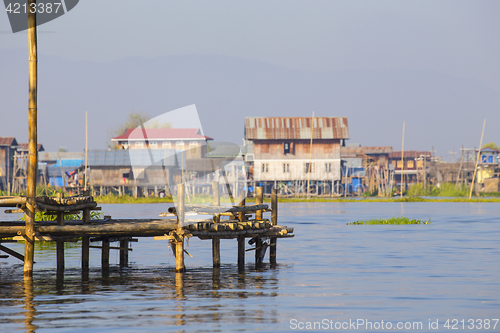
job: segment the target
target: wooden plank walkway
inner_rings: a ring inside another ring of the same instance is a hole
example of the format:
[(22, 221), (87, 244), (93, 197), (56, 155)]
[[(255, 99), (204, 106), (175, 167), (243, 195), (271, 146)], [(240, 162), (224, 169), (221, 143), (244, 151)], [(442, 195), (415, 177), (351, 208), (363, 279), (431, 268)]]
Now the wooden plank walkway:
[[(57, 241), (57, 271), (64, 270), (64, 242), (73, 242), (81, 237), (82, 243), (82, 269), (88, 269), (89, 261), (89, 248), (102, 248), (102, 269), (109, 269), (109, 250), (114, 249), (120, 250), (120, 265), (124, 266), (128, 265), (129, 242), (134, 241), (139, 237), (152, 237), (156, 240), (169, 240), (176, 257), (176, 271), (181, 272), (185, 271), (184, 258), (184, 240), (191, 237), (212, 240), (213, 266), (217, 268), (220, 264), (220, 239), (238, 239), (238, 267), (244, 269), (246, 251), (255, 250), (255, 264), (262, 264), (267, 248), (270, 248), (270, 263), (276, 265), (276, 253), (277, 239), (293, 237), (293, 229), (277, 225), (278, 207), (276, 189), (271, 196), (271, 208), (263, 203), (262, 188), (257, 188), (256, 205), (245, 206), (245, 199), (241, 193), (238, 205), (229, 207), (220, 205), (218, 191), (214, 191), (213, 205), (184, 205), (184, 187), (181, 183), (177, 189), (179, 194), (176, 207), (169, 207), (165, 213), (160, 214), (161, 219), (108, 219), (90, 220), (90, 211), (100, 209), (90, 195), (65, 198), (60, 195), (56, 198), (37, 197), (34, 206), (37, 212), (56, 215), (56, 221), (39, 221), (34, 224), (35, 239)], [(27, 239), (25, 221), (5, 221), (0, 223), (0, 250), (21, 260), (26, 257), (1, 244), (11, 242), (13, 237)], [(26, 212), (26, 197), (0, 197), (0, 207), (16, 207), (5, 212), (12, 213)], [(64, 214), (74, 214), (82, 212), (82, 220), (64, 220)], [(246, 238), (254, 248), (245, 251), (245, 241)], [(91, 246), (90, 241), (102, 241), (101, 246)], [(211, 215), (211, 218), (200, 218), (192, 214)], [(271, 212), (271, 219), (262, 218), (265, 212)], [(114, 241), (119, 241), (121, 245), (114, 247), (109, 245)], [(213, 188), (218, 189), (218, 183), (214, 182)]]

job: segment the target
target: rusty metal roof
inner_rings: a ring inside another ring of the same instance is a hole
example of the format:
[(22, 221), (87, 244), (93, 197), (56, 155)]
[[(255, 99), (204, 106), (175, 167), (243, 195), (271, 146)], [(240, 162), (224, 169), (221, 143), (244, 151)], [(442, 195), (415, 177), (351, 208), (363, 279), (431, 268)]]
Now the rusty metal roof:
[(393, 149), (392, 147), (386, 146), (376, 146), (374, 147), (341, 147), (340, 151), (341, 155), (341, 157), (356, 157), (366, 155), (373, 155), (388, 154), (392, 153)]
[[(18, 151), (28, 151), (29, 149), (29, 143), (19, 143), (18, 146), (19, 146)], [(37, 151), (44, 151), (44, 148), (42, 144), (40, 143), (38, 143), (37, 146)]]
[(347, 117), (315, 117), (314, 122), (312, 117), (247, 117), (245, 120), (245, 139), (251, 140), (311, 139), (311, 131), (313, 139), (349, 139)]
[(3, 146), (17, 146), (17, 142), (15, 138), (16, 137), (0, 137), (0, 145)]
[[(427, 151), (404, 151), (404, 158), (418, 158), (422, 156), (422, 155), (426, 157), (432, 157), (432, 156), (431, 152)], [(389, 154), (389, 158), (401, 158), (402, 152), (400, 151), (396, 151)]]

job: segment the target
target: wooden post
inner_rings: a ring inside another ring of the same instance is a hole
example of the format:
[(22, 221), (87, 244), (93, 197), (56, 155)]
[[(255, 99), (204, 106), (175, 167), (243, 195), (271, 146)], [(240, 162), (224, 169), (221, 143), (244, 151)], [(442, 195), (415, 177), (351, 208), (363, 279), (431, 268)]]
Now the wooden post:
[(257, 236), (255, 244), (255, 263), (256, 265), (260, 265), (262, 262), (261, 257), (260, 257), (263, 244), (263, 243), (260, 237)]
[[(29, 135), (28, 164), (27, 209), (25, 228), (25, 247), (24, 278), (32, 278), (34, 257), (34, 239), (35, 235), (34, 231), (35, 215), (36, 180), (37, 166), (37, 73), (37, 39), (36, 12), (28, 11), (28, 29), (29, 51)], [(28, 0), (28, 9), (36, 5), (36, 0)]]
[(109, 269), (109, 257), (110, 247), (110, 243), (109, 239), (105, 238), (102, 242), (102, 252), (101, 261), (102, 269), (105, 270)]
[[(212, 183), (213, 201), (213, 206), (220, 206), (220, 199), (219, 186), (219, 182), (217, 181), (213, 181)], [(214, 223), (220, 222), (220, 215), (216, 214), (214, 216)]]
[(128, 265), (128, 256), (129, 240), (127, 239), (123, 239), (121, 240), (120, 241), (120, 266), (123, 267), (127, 267)]
[[(240, 206), (244, 207), (246, 203), (245, 195), (245, 191), (243, 190), (242, 189), (239, 193), (238, 206)], [(245, 212), (239, 212), (238, 214), (238, 218), (240, 222), (245, 221)]]
[[(220, 238), (216, 236), (212, 237), (212, 247), (213, 263), (213, 267), (215, 268), (219, 268), (220, 266)], [(220, 205), (219, 182), (215, 181), (212, 182), (213, 202), (213, 206), (220, 206)], [(215, 214), (214, 217), (214, 223), (220, 222), (220, 215)]]
[(245, 262), (245, 239), (244, 235), (239, 235), (238, 237), (237, 235), (238, 247), (238, 266), (239, 270), (244, 270)]
[[(260, 185), (259, 187), (256, 187), (256, 205), (259, 205), (263, 203), (263, 189)], [(263, 216), (263, 214), (262, 210), (258, 210), (255, 215), (256, 220), (262, 220)]]
[(272, 226), (277, 225), (278, 211), (278, 200), (277, 189), (273, 189), (271, 193), (271, 211), (272, 209), (271, 216), (271, 224), (274, 225)]
[[(278, 200), (277, 191), (278, 190), (274, 189), (271, 194), (271, 210), (272, 208), (271, 217), (271, 223), (274, 227), (275, 226), (277, 225), (278, 215)], [(270, 247), (269, 251), (270, 251), (269, 255), (271, 264), (276, 264), (277, 240), (277, 237), (271, 237), (270, 240)]]
[[(61, 238), (56, 241), (56, 251), (57, 271), (58, 275), (63, 274), (65, 268), (64, 255), (64, 242)], [(63, 226), (64, 224), (64, 212), (58, 212), (57, 215), (57, 225), (59, 226)], [(57, 193), (57, 198), (63, 198), (64, 194), (62, 193)]]
[[(89, 240), (89, 236), (83, 236), (82, 239), (82, 270), (88, 270), (89, 266), (89, 247), (90, 243)], [(90, 209), (87, 208), (83, 210), (82, 215), (82, 221), (84, 225), (89, 223), (90, 221)]]
[(277, 241), (277, 237), (274, 237), (270, 238), (270, 251), (269, 256), (271, 266), (272, 265), (276, 265), (276, 257)]
[(185, 272), (184, 263), (184, 241), (183, 236), (184, 232), (183, 227), (184, 223), (185, 203), (185, 186), (183, 183), (177, 185), (177, 229), (176, 233), (178, 238), (175, 245), (176, 255), (176, 272)]
[(213, 267), (215, 268), (219, 268), (220, 266), (221, 261), (220, 260), (220, 238), (216, 236), (213, 236), (212, 239), (212, 247), (213, 263)]

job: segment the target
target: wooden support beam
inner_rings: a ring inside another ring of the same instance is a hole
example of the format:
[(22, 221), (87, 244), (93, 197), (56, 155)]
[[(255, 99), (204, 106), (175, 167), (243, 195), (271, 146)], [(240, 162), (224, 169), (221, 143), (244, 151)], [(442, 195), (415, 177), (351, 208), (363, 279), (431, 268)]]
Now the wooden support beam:
[(220, 238), (215, 236), (216, 237), (212, 237), (212, 247), (213, 263), (213, 267), (215, 268), (219, 268), (221, 264), (220, 255)]
[(22, 261), (25, 261), (25, 257), (22, 255), (2, 245), (0, 245), (0, 251), (2, 251)]
[(255, 264), (258, 265), (262, 264), (261, 251), (263, 244), (263, 243), (260, 237), (257, 236), (256, 238), (255, 247)]

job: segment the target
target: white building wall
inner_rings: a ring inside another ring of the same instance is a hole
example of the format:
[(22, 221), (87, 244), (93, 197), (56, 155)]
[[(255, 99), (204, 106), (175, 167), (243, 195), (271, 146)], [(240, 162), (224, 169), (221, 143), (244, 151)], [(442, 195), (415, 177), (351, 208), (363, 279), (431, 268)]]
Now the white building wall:
[[(281, 181), (304, 180), (308, 180), (309, 176), (306, 170), (306, 163), (312, 162), (313, 166), (313, 170), (310, 176), (310, 180), (325, 181), (335, 181), (340, 180), (341, 172), (340, 173), (341, 167), (340, 159), (296, 159), (292, 160), (254, 160), (254, 180), (259, 181)], [(288, 172), (284, 171), (284, 164), (288, 164)], [(328, 170), (326, 164), (331, 164)]]

